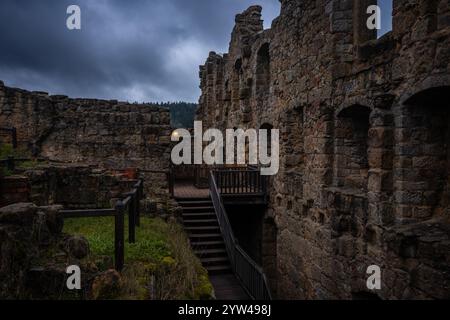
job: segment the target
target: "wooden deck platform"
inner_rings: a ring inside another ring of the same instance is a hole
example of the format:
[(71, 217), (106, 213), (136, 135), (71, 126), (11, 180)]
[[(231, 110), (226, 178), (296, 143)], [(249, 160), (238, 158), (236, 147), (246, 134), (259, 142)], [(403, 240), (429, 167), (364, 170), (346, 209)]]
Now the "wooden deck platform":
[(209, 189), (199, 189), (194, 186), (192, 182), (182, 181), (184, 182), (176, 182), (174, 186), (174, 197), (177, 199), (191, 199), (195, 198), (198, 199), (205, 198), (205, 199), (209, 198)]

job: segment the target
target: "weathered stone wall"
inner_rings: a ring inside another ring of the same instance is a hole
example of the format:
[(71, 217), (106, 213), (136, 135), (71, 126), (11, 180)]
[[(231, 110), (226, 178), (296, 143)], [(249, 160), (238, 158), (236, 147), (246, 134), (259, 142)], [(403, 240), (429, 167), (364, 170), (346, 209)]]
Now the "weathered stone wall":
[(34, 169), (25, 171), (23, 174), (29, 180), (30, 190), (30, 201), (39, 206), (60, 205), (68, 209), (85, 209), (108, 208), (114, 207), (116, 201), (123, 196), (123, 194), (130, 191), (135, 181), (130, 181), (119, 175), (113, 174), (107, 171), (78, 165), (47, 165)]
[[(63, 224), (62, 217), (58, 214), (59, 207), (38, 207), (29, 203), (22, 203), (4, 207), (0, 209), (0, 241), (1, 245), (0, 256), (0, 299), (29, 299), (32, 286), (29, 286), (30, 272), (48, 252), (47, 249), (55, 243), (57, 239), (61, 234)], [(54, 293), (64, 290), (62, 286), (63, 282), (59, 282), (58, 290)], [(60, 273), (64, 276), (64, 268)], [(57, 280), (64, 280), (64, 277)]]
[[(394, 0), (393, 31), (378, 39), (364, 27), (366, 8), (372, 1), (326, 0), (305, 1), (281, 0), (281, 13), (269, 30), (262, 30), (261, 8), (256, 6), (237, 16), (228, 54), (220, 55), (212, 52), (200, 70), (202, 94), (197, 118), (204, 121), (204, 127), (229, 128), (258, 128), (269, 125), (281, 130), (281, 171), (270, 180), (270, 203), (263, 226), (263, 265), (279, 298), (353, 298), (367, 292), (382, 298), (450, 298), (450, 211), (449, 207), (450, 183), (449, 111), (450, 89), (450, 3), (446, 0)], [(375, 264), (381, 266), (383, 286), (381, 291), (367, 291), (367, 267)]]
[[(31, 203), (18, 203), (0, 208), (0, 300), (76, 300), (81, 298), (98, 299), (99, 286), (102, 287), (102, 278), (107, 274), (113, 273), (119, 277), (116, 271), (110, 270), (102, 273), (102, 268), (109, 268), (113, 261), (107, 257), (95, 259), (91, 258), (88, 240), (80, 236), (72, 236), (62, 233), (64, 221), (61, 211), (62, 206), (47, 206), (39, 207)], [(68, 276), (66, 267), (74, 265), (79, 266), (83, 275), (82, 282), (82, 290), (76, 291), (68, 290), (66, 285)]]
[[(0, 81), (0, 127), (16, 127), (19, 147), (30, 150), (34, 155), (46, 157), (52, 160), (93, 164), (115, 169), (136, 168), (152, 171), (165, 171), (169, 170), (170, 150), (170, 136), (171, 132), (169, 111), (165, 109), (147, 105), (130, 104), (125, 102), (85, 99), (73, 99), (63, 96), (50, 96), (45, 93), (32, 92), (6, 87)], [(167, 180), (165, 174), (153, 174), (149, 172), (145, 174), (148, 190), (153, 195), (167, 195)]]
[(31, 189), (29, 181), (26, 177), (18, 176), (8, 176), (0, 179), (0, 207), (1, 207), (16, 203), (25, 203), (30, 201), (30, 193)]
[(129, 179), (118, 173), (112, 173), (102, 169), (94, 168), (84, 165), (70, 165), (53, 164), (49, 165), (40, 165), (33, 169), (22, 169), (21, 175), (8, 176), (0, 180), (0, 207), (6, 206), (16, 203), (25, 203), (30, 202), (38, 206), (60, 205), (67, 209), (85, 209), (110, 208), (114, 206), (116, 201), (132, 189), (136, 181)]

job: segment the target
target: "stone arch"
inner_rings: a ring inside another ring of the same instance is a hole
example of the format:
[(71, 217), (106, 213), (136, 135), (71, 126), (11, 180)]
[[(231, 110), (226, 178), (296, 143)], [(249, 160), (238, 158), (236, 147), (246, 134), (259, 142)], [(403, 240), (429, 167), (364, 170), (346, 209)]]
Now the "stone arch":
[(447, 0), (440, 0), (437, 6), (437, 27), (439, 30), (450, 26), (450, 2)]
[(372, 110), (374, 109), (374, 104), (372, 100), (362, 97), (356, 97), (354, 98), (348, 98), (336, 109), (335, 114), (337, 118), (344, 110), (345, 110), (355, 106), (363, 106), (368, 108)]
[(240, 58), (236, 59), (234, 66), (234, 69), (235, 73), (242, 74), (243, 70), (242, 69), (242, 60), (243, 59)]
[(370, 125), (369, 119), (371, 112), (371, 108), (360, 104), (354, 104), (345, 108), (341, 108), (336, 115), (335, 122), (335, 142), (334, 151), (335, 155), (334, 164), (334, 183), (336, 187), (340, 187), (366, 193), (367, 189), (369, 168), (368, 155), (368, 136)]
[(257, 53), (256, 62), (256, 82), (255, 80), (256, 88), (255, 92), (259, 96), (264, 96), (269, 94), (271, 77), (271, 72), (270, 67), (271, 63), (270, 52), (270, 43), (264, 43), (260, 48)]
[(267, 141), (267, 145), (269, 154), (270, 154), (271, 144), (271, 131), (275, 128), (269, 123), (263, 123), (260, 128), (260, 130), (268, 130)]
[(426, 89), (416, 91), (405, 99), (402, 106), (402, 118), (397, 122), (396, 135), (397, 142), (396, 155), (397, 162), (403, 165), (395, 168), (396, 185), (395, 198), (399, 208), (400, 217), (414, 218), (420, 220), (425, 220), (441, 214), (449, 214), (450, 190), (450, 111), (450, 84), (436, 86), (436, 82), (424, 82), (421, 87)]
[(431, 76), (427, 78), (421, 82), (417, 85), (408, 87), (408, 89), (400, 96), (399, 103), (402, 105), (407, 105), (411, 99), (419, 93), (425, 91), (429, 89), (444, 87), (450, 87), (450, 75), (446, 75), (444, 76)]

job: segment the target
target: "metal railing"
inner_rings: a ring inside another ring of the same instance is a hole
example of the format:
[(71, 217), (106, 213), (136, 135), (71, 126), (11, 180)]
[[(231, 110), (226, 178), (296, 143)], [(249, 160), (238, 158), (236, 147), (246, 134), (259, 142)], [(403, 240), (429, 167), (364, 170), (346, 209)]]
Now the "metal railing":
[(232, 270), (240, 281), (247, 292), (254, 300), (271, 300), (272, 298), (266, 277), (261, 267), (257, 265), (255, 261), (249, 256), (245, 252), (240, 246), (235, 237), (219, 192), (219, 189), (216, 183), (214, 172), (210, 172), (209, 182), (210, 184), (210, 191), (213, 204), (219, 223), (220, 228), (231, 264)]
[(123, 195), (124, 199), (118, 201), (113, 209), (75, 210), (62, 210), (61, 212), (64, 218), (76, 218), (99, 217), (115, 217), (115, 223), (114, 240), (115, 246), (114, 260), (116, 270), (121, 271), (124, 265), (125, 247), (125, 238), (124, 234), (125, 224), (125, 215), (128, 211), (128, 237), (129, 243), (136, 243), (136, 226), (140, 227), (140, 201), (143, 196), (143, 181), (141, 178), (133, 187), (132, 191)]

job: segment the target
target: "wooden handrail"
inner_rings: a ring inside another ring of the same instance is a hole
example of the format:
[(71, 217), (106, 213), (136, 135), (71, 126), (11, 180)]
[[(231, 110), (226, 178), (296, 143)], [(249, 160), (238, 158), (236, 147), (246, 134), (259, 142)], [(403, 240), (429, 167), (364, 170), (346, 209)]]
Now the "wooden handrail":
[(209, 180), (210, 184), (210, 191), (213, 204), (219, 223), (220, 228), (233, 271), (242, 284), (247, 293), (255, 300), (271, 300), (272, 298), (266, 277), (262, 269), (242, 248), (235, 237), (224, 206), (215, 178), (214, 172), (210, 172)]
[(136, 234), (135, 230), (136, 226), (140, 226), (140, 207), (139, 203), (143, 196), (143, 180), (139, 178), (139, 181), (134, 185), (134, 189), (130, 192), (123, 195), (124, 199), (118, 200), (114, 208), (115, 209), (77, 210), (62, 210), (61, 213), (64, 218), (75, 218), (98, 217), (107, 217), (112, 216), (115, 218), (114, 235), (115, 250), (114, 254), (115, 258), (115, 266), (116, 270), (121, 271), (124, 265), (124, 251), (125, 247), (124, 240), (124, 219), (125, 213), (128, 209), (128, 215), (129, 221), (128, 226), (129, 236), (128, 234), (129, 243), (135, 243), (136, 239)]

